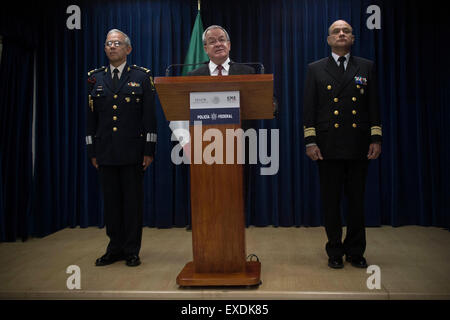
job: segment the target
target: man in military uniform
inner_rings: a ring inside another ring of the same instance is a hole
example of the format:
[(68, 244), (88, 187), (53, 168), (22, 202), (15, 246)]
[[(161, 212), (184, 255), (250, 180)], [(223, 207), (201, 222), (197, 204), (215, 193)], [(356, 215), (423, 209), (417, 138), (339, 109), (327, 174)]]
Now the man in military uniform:
[[(306, 78), (304, 96), (304, 136), (307, 156), (318, 164), (324, 223), (328, 239), (326, 246), (329, 267), (338, 269), (344, 267), (342, 256), (346, 254), (346, 261), (356, 267), (367, 268), (367, 263), (363, 255), (366, 247), (364, 212), (364, 193), (369, 160), (378, 158), (381, 152), (382, 135), (376, 74), (373, 62), (362, 58), (351, 55), (350, 51), (355, 39), (350, 25), (341, 19), (330, 25), (327, 41), (332, 51), (331, 56), (309, 64)], [(345, 239), (342, 244), (342, 227), (340, 213), (340, 203), (343, 190), (348, 200), (347, 230)]]
[(86, 140), (88, 156), (94, 167), (98, 169), (103, 194), (106, 231), (110, 241), (105, 254), (96, 260), (96, 266), (108, 265), (119, 260), (126, 260), (127, 266), (136, 266), (140, 264), (139, 252), (141, 244), (143, 212), (143, 180), (144, 172), (153, 160), (156, 141), (156, 125), (153, 83), (150, 70), (136, 66), (127, 65), (127, 56), (132, 50), (130, 39), (120, 30), (114, 29), (108, 32), (104, 49), (109, 61), (110, 65), (88, 72), (88, 81), (89, 108), (87, 112), (87, 129)]

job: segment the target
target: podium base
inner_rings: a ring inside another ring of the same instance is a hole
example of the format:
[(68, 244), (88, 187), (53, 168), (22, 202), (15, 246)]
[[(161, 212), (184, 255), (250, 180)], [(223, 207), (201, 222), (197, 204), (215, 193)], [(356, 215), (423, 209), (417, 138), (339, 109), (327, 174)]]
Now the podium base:
[(239, 273), (195, 273), (193, 262), (188, 262), (177, 277), (176, 281), (179, 286), (249, 286), (258, 285), (261, 283), (260, 278), (261, 264), (257, 261), (246, 262), (246, 268), (245, 272)]

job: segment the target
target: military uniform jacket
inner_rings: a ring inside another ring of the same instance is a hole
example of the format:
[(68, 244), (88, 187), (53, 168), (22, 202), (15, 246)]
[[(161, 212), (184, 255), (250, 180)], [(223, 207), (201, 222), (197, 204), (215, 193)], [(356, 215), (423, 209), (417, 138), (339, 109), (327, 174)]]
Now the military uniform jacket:
[(144, 155), (153, 156), (155, 151), (156, 137), (156, 126), (154, 92), (154, 88), (150, 70), (136, 66), (130, 66), (126, 64), (121, 75), (117, 88), (113, 88), (111, 73), (108, 66), (88, 72), (88, 96), (87, 129), (86, 139), (88, 158), (96, 157), (98, 165), (128, 165), (142, 163)]
[(317, 144), (324, 159), (366, 159), (370, 142), (381, 142), (382, 135), (378, 96), (377, 80), (373, 62), (359, 57), (350, 56), (345, 73), (341, 74), (335, 60), (331, 56), (312, 63), (308, 67), (305, 85), (303, 118), (304, 122), (304, 139), (305, 145), (313, 143)]

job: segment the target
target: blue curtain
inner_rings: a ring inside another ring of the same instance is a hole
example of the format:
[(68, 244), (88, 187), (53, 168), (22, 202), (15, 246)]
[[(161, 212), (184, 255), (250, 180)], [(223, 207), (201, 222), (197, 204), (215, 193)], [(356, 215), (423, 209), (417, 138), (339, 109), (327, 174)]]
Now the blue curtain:
[(33, 97), (33, 51), (30, 47), (26, 47), (25, 41), (14, 41), (7, 37), (3, 41), (3, 48), (0, 69), (1, 86), (0, 91), (0, 153), (1, 157), (0, 164), (0, 181), (2, 185), (0, 189), (0, 241), (11, 241), (17, 238), (27, 239), (29, 232), (32, 186), (32, 159), (31, 140)]
[[(409, 224), (450, 227), (449, 173), (450, 153), (449, 113), (444, 110), (449, 104), (448, 62), (443, 58), (447, 51), (442, 49), (445, 37), (444, 14), (434, 2), (398, 1), (331, 0), (237, 1), (233, 0), (225, 3), (218, 1), (203, 1), (203, 25), (218, 24), (228, 29), (232, 42), (231, 57), (238, 61), (262, 61), (268, 73), (274, 73), (274, 89), (280, 103), (280, 113), (277, 120), (259, 122), (253, 125), (260, 128), (280, 128), (280, 169), (277, 177), (258, 176), (259, 168), (252, 168), (248, 180), (250, 189), (247, 201), (247, 223), (255, 225), (291, 226), (296, 225), (316, 226), (321, 224), (317, 167), (304, 154), (302, 116), (303, 89), (307, 64), (331, 54), (326, 39), (328, 26), (336, 19), (345, 19), (353, 26), (356, 39), (352, 54), (375, 60), (378, 70), (384, 137), (382, 157), (370, 164), (366, 195), (366, 225), (371, 226), (388, 225), (397, 226)], [(381, 30), (368, 30), (366, 8), (374, 3), (381, 8)], [(426, 39), (426, 46), (418, 39)]]
[[(276, 176), (260, 176), (260, 165), (246, 166), (246, 216), (248, 225), (265, 226), (317, 226), (322, 225), (317, 168), (304, 154), (302, 115), (303, 88), (307, 64), (330, 54), (326, 39), (328, 26), (336, 19), (345, 19), (353, 26), (356, 40), (352, 53), (374, 60), (378, 68), (384, 139), (381, 159), (371, 162), (367, 184), (366, 221), (368, 226), (412, 224), (416, 225), (450, 227), (450, 168), (450, 113), (445, 111), (449, 101), (448, 63), (444, 58), (448, 51), (442, 47), (446, 37), (443, 11), (431, 4), (411, 1), (321, 0), (266, 0), (232, 1), (202, 0), (203, 25), (220, 24), (229, 31), (231, 38), (231, 58), (237, 61), (262, 61), (268, 73), (274, 73), (274, 91), (279, 101), (280, 111), (278, 119), (247, 122), (245, 127), (280, 129), (280, 169)], [(197, 1), (68, 1), (37, 7), (28, 15), (39, 18), (25, 20), (35, 27), (25, 32), (14, 19), (20, 11), (8, 11), (7, 20), (0, 19), (0, 33), (28, 39), (35, 46), (21, 48), (14, 56), (28, 63), (16, 64), (16, 70), (5, 73), (4, 59), (1, 67), (2, 147), (1, 151), (3, 207), (0, 217), (2, 241), (30, 234), (43, 236), (66, 227), (103, 226), (103, 213), (97, 174), (87, 160), (84, 142), (86, 101), (86, 71), (108, 64), (102, 47), (107, 30), (118, 27), (131, 37), (133, 49), (128, 62), (152, 69), (154, 76), (163, 76), (167, 65), (184, 61), (196, 12)], [(189, 181), (187, 166), (174, 166), (170, 159), (171, 143), (168, 123), (157, 100), (158, 140), (156, 159), (145, 175), (145, 202), (144, 225), (154, 227), (182, 227), (189, 223)], [(35, 47), (37, 57), (36, 138), (36, 159), (33, 177), (31, 171), (30, 112), (32, 53)], [(77, 3), (82, 11), (82, 30), (66, 29), (66, 7)], [(366, 8), (374, 3), (381, 7), (381, 30), (369, 30), (366, 26)], [(13, 101), (20, 98), (25, 101), (21, 112), (12, 112)], [(23, 90), (19, 93), (3, 85), (14, 82)], [(12, 52), (14, 45), (4, 40), (4, 52)], [(11, 162), (21, 170), (13, 172)], [(25, 156), (17, 163), (17, 153)]]

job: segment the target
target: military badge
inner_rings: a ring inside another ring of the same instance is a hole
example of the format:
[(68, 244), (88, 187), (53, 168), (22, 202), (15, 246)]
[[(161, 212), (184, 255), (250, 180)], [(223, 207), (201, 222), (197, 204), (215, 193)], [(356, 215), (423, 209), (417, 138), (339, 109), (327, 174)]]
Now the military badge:
[(88, 83), (93, 84), (97, 83), (96, 82), (96, 80), (95, 76), (90, 77), (88, 79)]
[(98, 92), (102, 92), (103, 90), (103, 88), (100, 84), (98, 87), (97, 85), (96, 91)]
[(367, 85), (367, 78), (366, 78), (359, 76), (355, 76), (355, 83), (358, 84), (363, 85)]
[(133, 82), (129, 82), (127, 85), (131, 87), (140, 87), (141, 86), (140, 83)]

